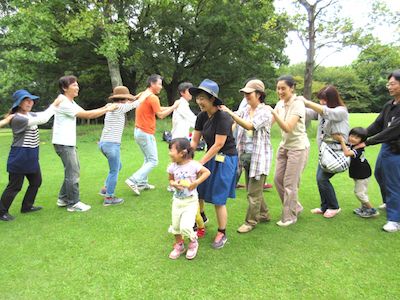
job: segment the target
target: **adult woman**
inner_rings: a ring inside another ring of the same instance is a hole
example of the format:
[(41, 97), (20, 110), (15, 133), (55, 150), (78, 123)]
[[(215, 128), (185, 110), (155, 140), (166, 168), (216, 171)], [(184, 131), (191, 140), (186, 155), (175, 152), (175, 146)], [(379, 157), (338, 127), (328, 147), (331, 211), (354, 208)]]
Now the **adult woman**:
[(396, 70), (389, 74), (387, 86), (390, 96), (394, 97), (383, 106), (382, 110), (377, 118), (367, 129), (369, 137), (364, 145), (358, 147), (373, 145), (380, 143), (382, 144), (376, 163), (375, 170), (375, 176), (380, 188), (383, 200), (386, 204), (387, 218), (387, 223), (383, 226), (383, 230), (390, 232), (400, 231), (400, 141), (399, 137), (400, 133), (400, 70)]
[(10, 113), (15, 114), (10, 123), (13, 133), (13, 141), (9, 155), (7, 165), (7, 170), (9, 174), (9, 182), (1, 197), (0, 214), (0, 220), (5, 221), (10, 221), (15, 218), (7, 212), (17, 194), (22, 188), (25, 176), (30, 182), (22, 202), (21, 213), (35, 212), (43, 208), (40, 206), (33, 206), (35, 198), (42, 181), (41, 173), (39, 163), (39, 135), (37, 125), (45, 123), (54, 115), (55, 107), (61, 101), (57, 98), (52, 105), (45, 111), (40, 113), (31, 113), (32, 107), (39, 97), (31, 94), (25, 90), (17, 90), (12, 96), (14, 101)]
[(224, 104), (218, 97), (219, 88), (216, 82), (206, 79), (201, 82), (198, 88), (193, 87), (188, 90), (196, 99), (201, 111), (197, 118), (191, 144), (192, 148), (195, 150), (202, 136), (207, 143), (207, 152), (199, 161), (211, 171), (211, 176), (198, 187), (199, 198), (215, 205), (218, 227), (218, 231), (212, 246), (215, 250), (223, 247), (227, 240), (225, 229), (227, 224), (227, 213), (226, 204), (227, 198), (235, 198), (235, 176), (238, 162), (236, 147), (232, 132), (232, 119), (227, 113), (219, 110), (218, 106)]
[(305, 122), (305, 108), (301, 97), (297, 97), (295, 93), (295, 82), (292, 76), (285, 75), (277, 78), (277, 92), (280, 99), (272, 113), (274, 119), (281, 129), (282, 139), (279, 146), (277, 154), (275, 176), (274, 180), (279, 195), (283, 205), (283, 209), (281, 219), (276, 224), (280, 226), (288, 226), (297, 222), (298, 215), (302, 212), (303, 208), (298, 199), (298, 189), (301, 174), (308, 160), (309, 146), (309, 142), (306, 131)]
[[(349, 131), (348, 116), (348, 111), (336, 88), (332, 85), (328, 85), (320, 90), (317, 95), (317, 97), (320, 101), (320, 105), (308, 100), (304, 100), (305, 106), (310, 109), (307, 114), (308, 117), (319, 120), (319, 124), (317, 132), (317, 136), (318, 146), (320, 147), (322, 141), (326, 142), (333, 150), (341, 149), (340, 143), (335, 140), (332, 135), (339, 134), (347, 141)], [(321, 200), (321, 207), (310, 210), (314, 214), (322, 214), (326, 218), (331, 218), (338, 214), (341, 210), (339, 206), (333, 186), (329, 180), (335, 174), (326, 172), (318, 164), (317, 175), (317, 182)]]
[(240, 92), (243, 92), (248, 104), (241, 110), (235, 113), (225, 106), (219, 107), (228, 113), (238, 125), (237, 140), (237, 148), (239, 156), (240, 165), (244, 168), (246, 181), (248, 206), (245, 223), (238, 228), (238, 233), (246, 233), (252, 230), (256, 226), (259, 221), (269, 221), (270, 218), (267, 206), (264, 199), (263, 188), (266, 177), (269, 173), (272, 154), (272, 148), (270, 140), (270, 130), (272, 119), (271, 113), (264, 103), (265, 95), (265, 88), (263, 82), (257, 79), (249, 80), (246, 85)]

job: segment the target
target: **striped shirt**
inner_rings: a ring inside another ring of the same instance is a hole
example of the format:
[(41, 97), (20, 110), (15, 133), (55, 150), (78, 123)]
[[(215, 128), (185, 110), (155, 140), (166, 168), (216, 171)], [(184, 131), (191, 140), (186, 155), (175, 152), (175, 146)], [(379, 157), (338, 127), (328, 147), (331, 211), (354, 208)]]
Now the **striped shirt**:
[(101, 137), (100, 142), (111, 142), (120, 144), (121, 142), (123, 131), (125, 124), (125, 113), (137, 107), (140, 103), (138, 100), (133, 102), (125, 103), (120, 103), (118, 108), (115, 111), (107, 112), (105, 117), (104, 126)]
[[(251, 160), (249, 173), (249, 177), (259, 181), (260, 175), (267, 175), (269, 174), (272, 157), (272, 147), (270, 139), (270, 131), (272, 119), (272, 113), (266, 108), (265, 104), (261, 103), (257, 107), (252, 118), (250, 116), (250, 106), (247, 106), (243, 109), (236, 112), (237, 115), (247, 121), (251, 122), (254, 128), (252, 140), (253, 140), (253, 149), (251, 155)], [(242, 127), (238, 125), (237, 145), (237, 149), (240, 157), (241, 154), (245, 153), (246, 139), (246, 130)]]
[(38, 125), (45, 123), (54, 115), (55, 111), (53, 106), (51, 105), (46, 111), (38, 113), (31, 113), (23, 114), (17, 113), (13, 118), (10, 123), (13, 133), (13, 139), (7, 163), (7, 171), (11, 173), (20, 173), (24, 174), (35, 173), (39, 170), (39, 145), (40, 141), (39, 138)]

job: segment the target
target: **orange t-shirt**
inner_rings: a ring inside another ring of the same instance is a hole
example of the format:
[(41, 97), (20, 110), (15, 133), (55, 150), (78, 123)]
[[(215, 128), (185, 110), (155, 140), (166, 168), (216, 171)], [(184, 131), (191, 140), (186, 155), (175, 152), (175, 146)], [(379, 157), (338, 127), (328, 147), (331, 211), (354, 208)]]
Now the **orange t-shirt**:
[(146, 98), (136, 109), (135, 118), (136, 118), (135, 122), (136, 122), (135, 126), (145, 132), (149, 134), (155, 134), (156, 128), (156, 113), (161, 111), (159, 98), (153, 94)]

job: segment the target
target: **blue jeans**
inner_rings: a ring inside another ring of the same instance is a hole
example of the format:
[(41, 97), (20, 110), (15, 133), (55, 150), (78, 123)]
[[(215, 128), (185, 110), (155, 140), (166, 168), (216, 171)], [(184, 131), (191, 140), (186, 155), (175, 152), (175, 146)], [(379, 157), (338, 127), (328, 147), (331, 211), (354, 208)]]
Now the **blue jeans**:
[(156, 142), (154, 135), (145, 132), (138, 128), (135, 128), (134, 137), (136, 142), (139, 146), (143, 154), (144, 158), (144, 162), (140, 169), (138, 169), (135, 173), (131, 175), (130, 180), (135, 183), (139, 186), (142, 186), (148, 184), (148, 175), (158, 164), (158, 154)]
[(120, 169), (121, 171), (122, 165), (120, 159), (120, 144), (111, 142), (100, 142), (99, 145), (100, 151), (105, 155), (108, 160), (109, 168), (109, 172), (105, 182), (106, 190), (106, 196), (110, 197), (114, 196), (115, 189), (117, 182)]
[(339, 206), (334, 189), (329, 179), (333, 177), (335, 174), (324, 172), (321, 168), (319, 164), (318, 165), (316, 179), (317, 179), (317, 183), (321, 201), (321, 209), (324, 213), (327, 209), (337, 209), (340, 207)]
[(61, 159), (64, 166), (64, 180), (58, 196), (59, 199), (67, 203), (68, 206), (71, 206), (75, 204), (80, 201), (79, 194), (80, 169), (79, 160), (77, 155), (76, 146), (69, 146), (54, 144), (55, 151)]
[(386, 204), (387, 220), (395, 222), (400, 222), (400, 154), (394, 154), (390, 149), (390, 144), (382, 144), (380, 152), (377, 159), (374, 173), (377, 181), (380, 187), (381, 192), (383, 200)]

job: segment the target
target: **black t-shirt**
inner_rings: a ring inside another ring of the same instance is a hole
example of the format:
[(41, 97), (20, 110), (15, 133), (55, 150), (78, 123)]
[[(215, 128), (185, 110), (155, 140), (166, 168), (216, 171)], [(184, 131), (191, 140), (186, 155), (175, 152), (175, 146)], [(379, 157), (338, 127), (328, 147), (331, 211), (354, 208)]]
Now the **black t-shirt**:
[(372, 173), (371, 168), (366, 158), (365, 159), (364, 149), (366, 148), (353, 149), (353, 146), (351, 146), (351, 150), (354, 152), (355, 156), (351, 157), (351, 161), (349, 169), (349, 176), (354, 179), (365, 179), (370, 177)]
[(233, 121), (231, 117), (228, 113), (222, 111), (218, 111), (209, 118), (207, 112), (200, 112), (196, 119), (195, 130), (200, 131), (207, 145), (207, 148), (210, 149), (214, 145), (215, 141), (215, 134), (228, 136), (224, 145), (221, 149), (220, 152), (226, 155), (231, 156), (237, 155), (235, 140), (232, 133), (232, 127)]

